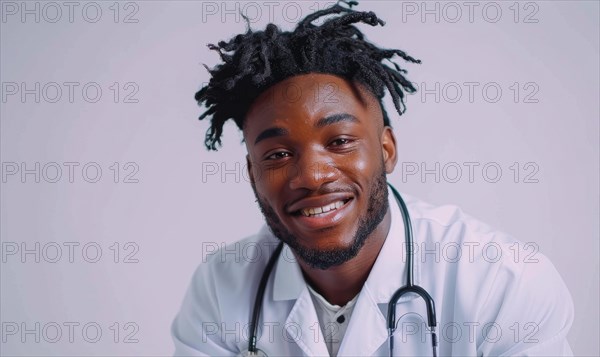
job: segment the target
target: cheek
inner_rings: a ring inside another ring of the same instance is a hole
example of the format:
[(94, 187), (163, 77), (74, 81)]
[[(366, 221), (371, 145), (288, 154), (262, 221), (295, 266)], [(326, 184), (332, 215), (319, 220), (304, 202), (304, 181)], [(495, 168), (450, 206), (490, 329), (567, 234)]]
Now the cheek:
[(264, 168), (259, 165), (255, 165), (252, 169), (254, 180), (255, 189), (259, 195), (271, 202), (273, 201), (273, 197), (277, 197), (282, 188), (285, 183), (285, 179), (287, 174), (285, 169), (278, 169)]
[(378, 171), (381, 165), (381, 153), (375, 148), (369, 150), (364, 150), (359, 154), (353, 157), (354, 158), (345, 164), (347, 172), (351, 173), (357, 177), (371, 181), (374, 176), (379, 174)]
[(369, 159), (366, 157), (360, 157), (360, 158), (356, 160), (353, 164), (352, 168), (355, 172), (360, 173), (365, 173), (369, 171), (369, 169), (368, 171), (370, 165), (369, 163)]

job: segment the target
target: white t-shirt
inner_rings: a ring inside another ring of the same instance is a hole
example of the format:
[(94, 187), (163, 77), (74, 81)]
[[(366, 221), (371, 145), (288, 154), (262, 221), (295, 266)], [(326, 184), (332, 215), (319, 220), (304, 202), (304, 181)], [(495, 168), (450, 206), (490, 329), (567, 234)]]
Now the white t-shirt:
[(330, 356), (336, 357), (350, 320), (358, 295), (342, 307), (338, 305), (332, 305), (321, 295), (317, 292), (307, 283), (317, 314), (320, 328)]

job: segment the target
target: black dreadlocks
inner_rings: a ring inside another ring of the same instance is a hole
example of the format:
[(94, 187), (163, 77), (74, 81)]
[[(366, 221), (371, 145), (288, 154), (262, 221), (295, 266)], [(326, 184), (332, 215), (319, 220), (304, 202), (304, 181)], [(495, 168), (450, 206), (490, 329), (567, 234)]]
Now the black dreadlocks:
[[(351, 9), (359, 2), (341, 0), (333, 6), (308, 15), (298, 23), (293, 32), (282, 32), (276, 25), (269, 23), (264, 31), (251, 31), (249, 20), (244, 16), (248, 24), (248, 32), (233, 37), (229, 42), (221, 41), (217, 45), (209, 44), (209, 48), (218, 52), (223, 63), (216, 66), (211, 70), (205, 65), (211, 76), (209, 83), (195, 94), (195, 98), (199, 105), (205, 104), (208, 109), (199, 117), (200, 120), (212, 115), (210, 128), (206, 132), (205, 143), (208, 150), (216, 150), (220, 146), (224, 123), (232, 118), (239, 128), (243, 129), (246, 112), (257, 97), (270, 86), (292, 76), (314, 72), (332, 74), (365, 85), (368, 90), (379, 99), (384, 119), (384, 125), (390, 125), (388, 117), (382, 103), (385, 87), (390, 93), (397, 111), (400, 115), (405, 112), (404, 92), (413, 93), (417, 89), (401, 74), (407, 72), (390, 59), (396, 55), (411, 63), (422, 63), (398, 49), (382, 49), (365, 40), (363, 33), (351, 24), (362, 22), (373, 26), (386, 24), (372, 12), (359, 12)], [(326, 20), (319, 27), (311, 23), (317, 19), (329, 14), (344, 14)], [(382, 64), (385, 58), (394, 65), (394, 69)], [(348, 7), (341, 6), (340, 2), (346, 3)]]

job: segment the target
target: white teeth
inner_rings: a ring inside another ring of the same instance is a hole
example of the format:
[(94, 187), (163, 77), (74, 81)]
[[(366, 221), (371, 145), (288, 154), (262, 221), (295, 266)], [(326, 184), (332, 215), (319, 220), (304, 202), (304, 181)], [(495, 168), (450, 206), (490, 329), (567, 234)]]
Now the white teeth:
[(337, 201), (335, 202), (330, 204), (326, 206), (321, 207), (309, 208), (300, 210), (302, 214), (307, 217), (324, 213), (328, 212), (332, 210), (338, 209), (344, 205), (344, 201)]

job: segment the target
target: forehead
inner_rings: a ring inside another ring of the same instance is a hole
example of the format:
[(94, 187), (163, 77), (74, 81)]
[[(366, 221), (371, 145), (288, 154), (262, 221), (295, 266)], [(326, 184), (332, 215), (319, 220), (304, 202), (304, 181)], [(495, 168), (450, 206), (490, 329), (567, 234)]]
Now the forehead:
[(334, 75), (315, 73), (311, 73), (291, 77), (272, 86), (264, 92), (253, 102), (248, 111), (244, 123), (244, 134), (248, 135), (257, 130), (276, 123), (285, 122), (291, 124), (305, 124), (326, 115), (336, 113), (346, 113), (361, 117), (369, 116), (372, 122), (383, 123), (382, 115), (378, 99), (368, 90), (359, 84)]

